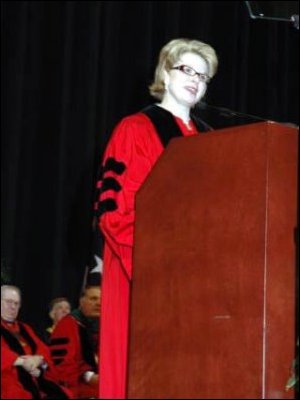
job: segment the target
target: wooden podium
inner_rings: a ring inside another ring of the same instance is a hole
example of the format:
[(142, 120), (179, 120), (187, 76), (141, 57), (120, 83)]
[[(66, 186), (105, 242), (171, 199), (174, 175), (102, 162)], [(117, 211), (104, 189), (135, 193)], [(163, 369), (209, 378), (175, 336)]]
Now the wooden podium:
[(285, 386), (290, 374), (290, 367), (295, 356), (296, 252), (298, 131), (293, 128), (269, 122), (263, 122), (221, 130), (193, 137), (173, 139), (155, 166), (137, 196), (133, 279), (132, 286), (128, 375), (128, 398), (156, 399), (257, 398), (293, 398), (293, 391), (285, 392)]

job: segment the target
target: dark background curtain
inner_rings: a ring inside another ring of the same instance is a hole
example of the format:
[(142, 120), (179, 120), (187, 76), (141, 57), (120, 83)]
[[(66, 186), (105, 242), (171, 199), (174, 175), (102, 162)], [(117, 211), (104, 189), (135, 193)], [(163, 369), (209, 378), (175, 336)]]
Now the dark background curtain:
[(105, 146), (114, 126), (121, 117), (139, 110), (153, 101), (148, 94), (147, 86), (151, 83), (160, 48), (168, 41), (177, 37), (195, 38), (210, 43), (219, 55), (219, 71), (209, 86), (206, 101), (211, 104), (277, 121), (298, 123), (298, 32), (290, 23), (250, 19), (244, 1), (80, 1), (2, 1), (1, 6), (1, 67), (2, 180), (1, 264), (4, 280), (19, 286), (23, 291), (22, 317), (39, 329), (46, 323), (48, 302), (55, 296), (68, 296), (76, 306), (90, 249), (93, 194), (97, 170)]

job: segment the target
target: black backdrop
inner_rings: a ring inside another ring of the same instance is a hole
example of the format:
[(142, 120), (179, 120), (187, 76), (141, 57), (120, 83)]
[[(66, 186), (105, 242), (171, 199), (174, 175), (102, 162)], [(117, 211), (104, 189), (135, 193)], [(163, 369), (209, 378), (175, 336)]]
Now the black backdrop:
[(159, 50), (170, 39), (178, 37), (196, 38), (210, 43), (217, 51), (220, 64), (218, 74), (210, 85), (206, 99), (208, 103), (278, 121), (298, 123), (298, 32), (290, 23), (249, 19), (245, 2), (240, 1), (29, 1), (1, 1), (2, 46), (1, 68), (2, 180), (1, 265), (10, 282), (20, 286), (24, 294), (22, 317), (39, 329), (45, 323), (47, 302), (55, 296), (66, 295), (76, 304), (88, 255), (91, 236), (92, 199), (97, 166), (113, 127), (122, 116), (140, 109), (152, 101), (147, 92), (147, 87), (152, 78)]

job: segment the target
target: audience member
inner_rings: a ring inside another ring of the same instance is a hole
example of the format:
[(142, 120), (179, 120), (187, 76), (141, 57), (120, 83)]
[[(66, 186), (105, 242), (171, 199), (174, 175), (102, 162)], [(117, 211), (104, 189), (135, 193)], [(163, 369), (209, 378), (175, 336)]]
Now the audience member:
[(99, 278), (98, 285), (88, 286), (82, 291), (79, 302), (79, 308), (74, 310), (58, 322), (51, 336), (50, 346), (52, 358), (60, 374), (60, 378), (68, 388), (69, 387), (78, 399), (87, 398), (99, 398), (98, 393), (99, 380), (98, 369), (98, 340), (101, 292)]
[(18, 287), (10, 285), (1, 285), (1, 399), (22, 399), (45, 398), (52, 399), (73, 398), (71, 392), (60, 385), (58, 375), (50, 356), (50, 352), (48, 348), (28, 324), (17, 320), (21, 304), (21, 292)]
[(45, 337), (46, 344), (47, 343), (49, 343), (50, 338), (53, 331), (58, 321), (71, 312), (71, 305), (69, 301), (66, 297), (57, 297), (52, 300), (49, 307), (49, 316), (52, 321), (52, 325), (46, 328)]

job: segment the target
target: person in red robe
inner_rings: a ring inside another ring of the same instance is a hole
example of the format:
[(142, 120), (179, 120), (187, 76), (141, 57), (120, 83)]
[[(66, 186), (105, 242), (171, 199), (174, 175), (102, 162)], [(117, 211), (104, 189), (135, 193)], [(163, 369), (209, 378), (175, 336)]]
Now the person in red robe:
[(60, 377), (65, 386), (71, 389), (77, 399), (98, 398), (99, 388), (98, 359), (98, 345), (99, 319), (101, 295), (100, 277), (98, 273), (99, 283), (91, 286), (86, 286), (82, 291), (79, 302), (79, 307), (61, 319), (56, 325), (51, 335), (50, 341), (51, 355)]
[(69, 301), (66, 297), (58, 297), (53, 299), (50, 303), (49, 310), (49, 316), (52, 321), (52, 324), (46, 328), (43, 337), (44, 341), (48, 344), (50, 340), (50, 337), (58, 321), (71, 312), (71, 305)]
[(1, 288), (1, 399), (22, 399), (45, 398), (61, 399), (74, 398), (72, 392), (60, 385), (59, 377), (50, 357), (50, 351), (44, 342), (36, 335), (31, 327), (27, 324), (17, 320), (18, 315), (21, 304), (21, 294), (19, 288), (9, 285), (3, 285)]
[(165, 45), (161, 50), (153, 84), (149, 88), (151, 94), (160, 102), (132, 115), (124, 118), (116, 127), (104, 153), (100, 178), (97, 184), (98, 196), (95, 207), (99, 220), (99, 226), (104, 236), (101, 325), (100, 356), (100, 398), (122, 399), (126, 397), (126, 383), (130, 285), (133, 269), (132, 259), (134, 242), (135, 196), (141, 186), (164, 150), (170, 139), (177, 136), (190, 136), (206, 130), (209, 126), (199, 119), (192, 118), (191, 110), (205, 94), (209, 80), (214, 76), (218, 63), (216, 53), (210, 45), (196, 40), (182, 39), (174, 39)]

